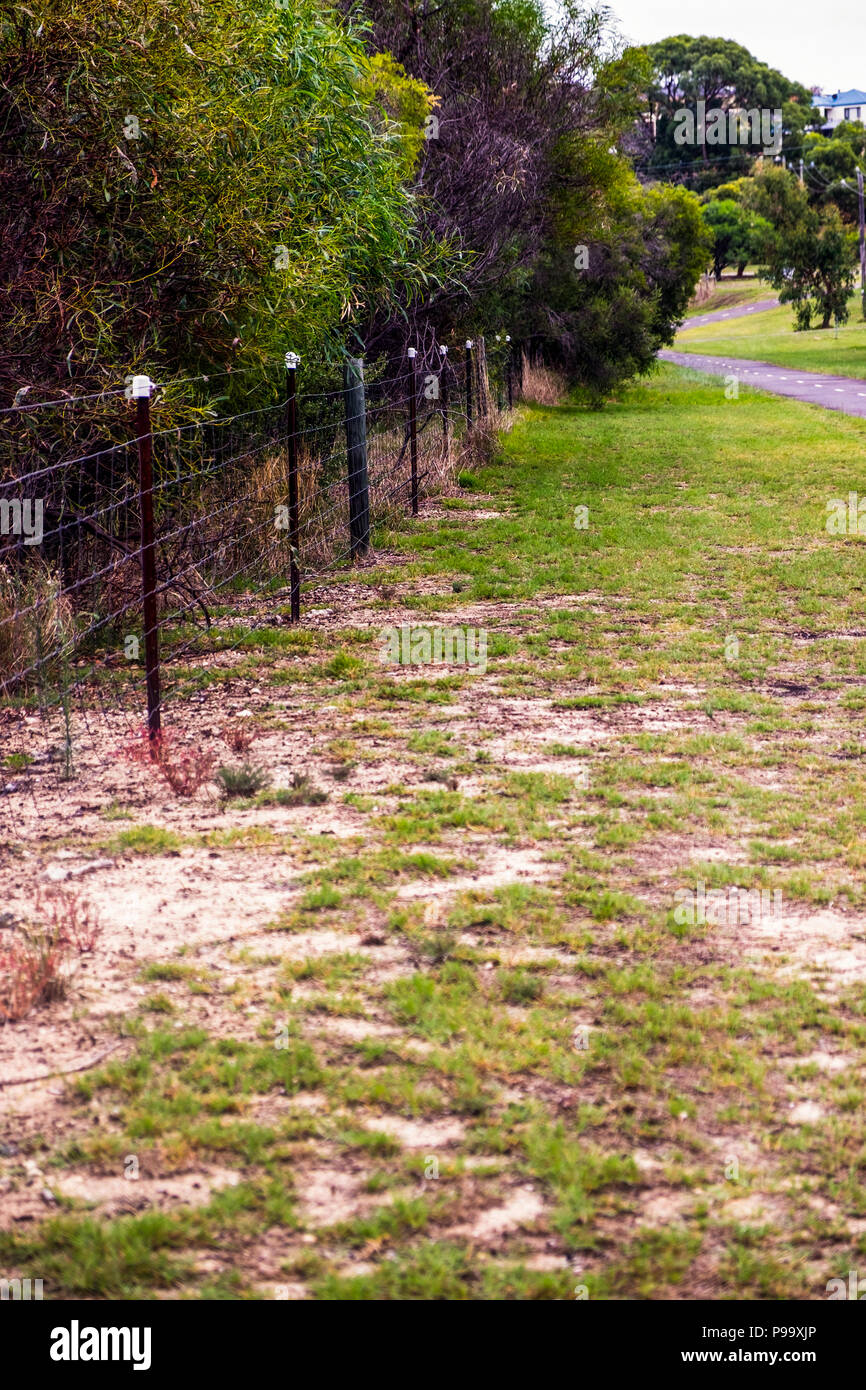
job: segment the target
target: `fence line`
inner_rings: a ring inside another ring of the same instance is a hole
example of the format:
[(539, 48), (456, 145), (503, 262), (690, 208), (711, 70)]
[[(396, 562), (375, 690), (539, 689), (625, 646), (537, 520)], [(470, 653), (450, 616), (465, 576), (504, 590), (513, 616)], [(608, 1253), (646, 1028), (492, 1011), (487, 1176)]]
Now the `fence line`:
[[(509, 411), (520, 388), (521, 354), (506, 334), (469, 341), (455, 359), (444, 345), (424, 364), (413, 347), (406, 351), (406, 370), (366, 381), (363, 360), (348, 359), (341, 389), (302, 393), (303, 362), (289, 351), (273, 403), (212, 419), (199, 404), (197, 418), (167, 425), (162, 422), (163, 393), (174, 385), (137, 374), (126, 387), (62, 400), (29, 402), (20, 390), (13, 406), (0, 407), (0, 739), (32, 711), (61, 713), (68, 738), (73, 703), (89, 718), (113, 682), (112, 710), (145, 696), (149, 739), (159, 737), (174, 664), (193, 648), (201, 654), (203, 632), (221, 654), (229, 648), (221, 638), (244, 597), (288, 593), (290, 624), (301, 623), (303, 586), (344, 561), (361, 561), (370, 544), (371, 525), (398, 510), (418, 516), (423, 498), (452, 471), (458, 455), (496, 408)], [(0, 757), (0, 795), (15, 789), (28, 754)], [(187, 383), (241, 375), (244, 369), (185, 379)]]

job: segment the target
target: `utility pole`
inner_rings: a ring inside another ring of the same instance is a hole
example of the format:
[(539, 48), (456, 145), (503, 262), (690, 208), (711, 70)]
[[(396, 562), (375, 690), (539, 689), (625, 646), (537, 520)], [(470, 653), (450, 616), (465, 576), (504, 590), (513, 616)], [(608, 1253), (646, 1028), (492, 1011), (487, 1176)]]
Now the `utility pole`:
[(805, 186), (804, 185), (804, 159), (801, 157), (799, 161), (799, 182), (801, 187)]
[(866, 217), (864, 217), (864, 175), (858, 165), (857, 172), (859, 216), (859, 244), (861, 287), (861, 301), (863, 316), (866, 320)]

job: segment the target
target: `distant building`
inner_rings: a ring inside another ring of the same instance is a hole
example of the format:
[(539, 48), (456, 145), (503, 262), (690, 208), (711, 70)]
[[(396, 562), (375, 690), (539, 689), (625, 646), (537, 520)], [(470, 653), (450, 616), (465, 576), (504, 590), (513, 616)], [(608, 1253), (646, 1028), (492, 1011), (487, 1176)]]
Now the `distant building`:
[(816, 93), (813, 98), (813, 104), (820, 112), (822, 118), (821, 131), (827, 133), (844, 121), (858, 121), (866, 123), (866, 91), (855, 89), (829, 94)]

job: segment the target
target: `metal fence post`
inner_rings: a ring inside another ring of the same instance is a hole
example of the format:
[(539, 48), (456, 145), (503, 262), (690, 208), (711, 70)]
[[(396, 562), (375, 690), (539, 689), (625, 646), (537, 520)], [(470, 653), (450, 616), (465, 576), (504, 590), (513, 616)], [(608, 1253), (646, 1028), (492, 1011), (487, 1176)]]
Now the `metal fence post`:
[(410, 366), (409, 422), (410, 434), (411, 486), (411, 502), (413, 515), (418, 515), (418, 461), (417, 438), (417, 385), (416, 350), (413, 346), (407, 349)]
[(442, 411), (443, 453), (446, 466), (450, 458), (450, 422), (448, 410), (448, 393), (447, 354), (448, 350), (447, 345), (439, 345), (438, 351), (441, 357), (439, 380), (439, 388)]
[(289, 467), (289, 504), (291, 621), (295, 623), (300, 621), (299, 527), (299, 500), (297, 438), (298, 434), (296, 375), (300, 359), (297, 353), (287, 352), (285, 356), (286, 378), (286, 419)]
[(473, 357), (472, 353), (473, 343), (471, 339), (466, 339), (466, 356), (465, 363), (466, 379), (465, 384), (467, 431), (472, 429), (473, 423), (472, 375), (473, 365)]
[(369, 548), (369, 490), (367, 458), (365, 392), (362, 359), (349, 358), (344, 367), (344, 392), (348, 471), (350, 539), (352, 557), (356, 558), (365, 554)]
[(509, 410), (513, 410), (513, 385), (512, 364), (513, 350), (510, 345), (511, 341), (510, 335), (505, 335), (506, 351), (506, 370), (507, 392), (507, 402)]
[(158, 737), (161, 728), (160, 699), (159, 638), (157, 611), (154, 510), (153, 503), (152, 433), (150, 413), (150, 399), (152, 384), (147, 375), (134, 375), (132, 383), (132, 398), (136, 403), (136, 430), (139, 464), (139, 491), (141, 526), (141, 542), (140, 553), (145, 651), (145, 663), (149, 738), (153, 740)]

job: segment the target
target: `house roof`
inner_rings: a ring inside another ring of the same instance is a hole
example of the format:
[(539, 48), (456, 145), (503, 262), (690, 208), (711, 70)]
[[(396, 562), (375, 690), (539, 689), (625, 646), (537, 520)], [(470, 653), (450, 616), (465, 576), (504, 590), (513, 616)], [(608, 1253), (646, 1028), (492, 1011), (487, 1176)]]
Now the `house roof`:
[(866, 104), (866, 91), (855, 89), (833, 94), (826, 94), (816, 95), (813, 99), (813, 104), (818, 107), (826, 107), (847, 106), (861, 104)]

